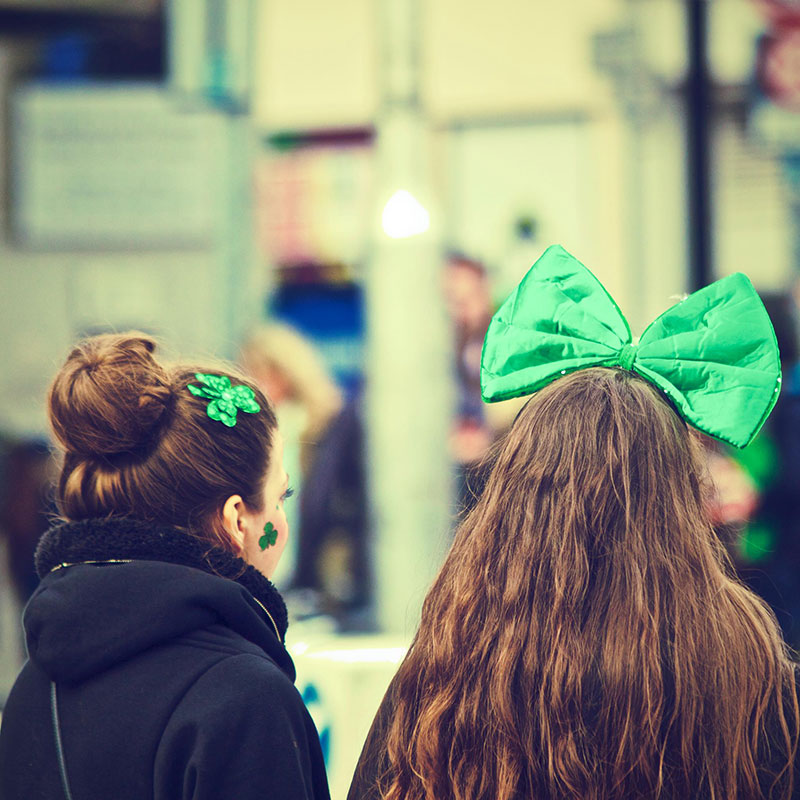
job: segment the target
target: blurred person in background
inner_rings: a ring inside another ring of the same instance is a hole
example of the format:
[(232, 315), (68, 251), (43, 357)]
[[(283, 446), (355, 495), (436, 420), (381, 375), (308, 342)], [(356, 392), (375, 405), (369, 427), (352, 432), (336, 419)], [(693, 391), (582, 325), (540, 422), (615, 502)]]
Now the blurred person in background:
[(142, 798), (217, 797), (326, 800), (329, 796), (319, 738), (294, 684), (295, 668), (283, 642), (288, 622), (284, 602), (270, 580), (289, 535), (283, 505), (289, 491), (274, 410), (259, 388), (225, 367), (163, 364), (154, 358), (155, 341), (142, 333), (90, 337), (75, 347), (52, 383), (47, 405), (53, 433), (65, 452), (57, 493), (62, 522), (42, 536), (35, 559), (41, 583), (26, 607), (24, 623), (29, 659), (12, 689), (0, 727), (0, 796), (9, 800), (38, 797)]
[(711, 471), (717, 491), (712, 512), (723, 537), (730, 543), (739, 574), (748, 585), (770, 604), (775, 612), (788, 643), (795, 649), (800, 648), (800, 382), (797, 313), (795, 302), (790, 292), (773, 292), (760, 294), (774, 327), (780, 352), (783, 376), (780, 394), (775, 408), (756, 439), (743, 451), (709, 441)]
[(562, 248), (553, 247), (542, 256), (493, 319), (486, 340), (481, 374), (485, 400), (532, 395), (495, 451), (485, 491), (458, 529), (450, 552), (425, 601), (419, 630), (381, 705), (358, 764), (349, 800), (464, 800), (686, 798), (787, 798), (800, 796), (795, 763), (800, 727), (795, 666), (788, 656), (777, 623), (763, 602), (737, 580), (708, 517), (704, 460), (694, 427), (745, 447), (774, 403), (781, 370), (768, 316), (747, 279), (736, 274), (689, 297), (649, 328), (634, 347), (626, 320), (597, 280)]
[(480, 365), (482, 344), (492, 313), (491, 295), (487, 273), (483, 264), (462, 254), (454, 252), (447, 257), (443, 274), (443, 289), (446, 307), (452, 326), (454, 339), (457, 404), (456, 416), (450, 434), (450, 451), (456, 467), (456, 498), (458, 509), (463, 512), (471, 508), (480, 492), (486, 477), (481, 466), (495, 435), (487, 419), (486, 409), (481, 397), (480, 380)]
[(341, 630), (356, 630), (370, 627), (370, 575), (362, 413), (359, 394), (347, 400), (330, 375), (313, 345), (295, 329), (281, 323), (273, 323), (255, 328), (242, 344), (241, 365), (272, 401), (280, 418), (293, 417), (299, 448), (300, 473), (296, 557), (287, 595), (290, 609), (301, 617), (325, 613), (335, 618)]
[(0, 534), (6, 538), (9, 576), (19, 602), (24, 605), (38, 585), (34, 562), (34, 554), (39, 538), (48, 528), (55, 509), (52, 494), (55, 464), (52, 452), (45, 441), (9, 439), (0, 444)]
[(446, 259), (443, 276), (443, 287), (446, 309), (451, 321), (454, 339), (455, 373), (457, 400), (456, 415), (449, 438), (450, 453), (456, 468), (456, 500), (458, 513), (463, 515), (471, 509), (481, 492), (487, 476), (485, 460), (491, 446), (510, 426), (523, 403), (515, 399), (491, 405), (484, 404), (481, 396), (480, 379), (480, 364), (483, 340), (493, 312), (490, 281), (483, 263), (454, 251)]

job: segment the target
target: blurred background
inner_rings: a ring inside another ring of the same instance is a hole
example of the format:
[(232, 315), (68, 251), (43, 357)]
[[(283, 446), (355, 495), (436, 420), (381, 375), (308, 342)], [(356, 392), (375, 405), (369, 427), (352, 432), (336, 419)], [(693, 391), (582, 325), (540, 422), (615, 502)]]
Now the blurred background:
[(461, 513), (480, 489), (486, 450), (513, 418), (518, 406), (483, 407), (478, 388), (480, 345), (491, 314), (548, 244), (561, 243), (595, 272), (627, 315), (635, 334), (682, 294), (734, 271), (745, 271), (761, 291), (779, 330), (787, 380), (770, 428), (741, 455), (709, 443), (710, 464), (718, 486), (717, 523), (743, 576), (772, 603), (791, 644), (800, 644), (800, 569), (800, 413), (795, 320), (800, 270), (800, 1), (786, 0), (337, 0), (0, 0), (0, 699), (23, 656), (18, 611), (36, 584), (30, 559), (52, 509), (53, 470), (44, 406), (47, 384), (77, 337), (133, 327), (158, 335), (168, 355), (183, 358), (222, 357), (236, 362), (264, 386), (278, 408), (295, 496), (291, 502), (293, 537), (276, 578), (295, 622), (290, 630), (303, 693), (323, 735), (334, 794), (341, 794), (377, 702), (416, 624), (422, 599)]

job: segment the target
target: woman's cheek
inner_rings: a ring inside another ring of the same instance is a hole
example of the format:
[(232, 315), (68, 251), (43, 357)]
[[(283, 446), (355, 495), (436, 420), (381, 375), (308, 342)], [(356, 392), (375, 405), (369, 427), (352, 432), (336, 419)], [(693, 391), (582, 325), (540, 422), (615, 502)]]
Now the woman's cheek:
[(268, 524), (272, 526), (276, 533), (277, 537), (276, 544), (282, 549), (288, 539), (289, 531), (288, 521), (282, 505), (276, 505), (274, 512), (269, 517)]
[(279, 543), (284, 545), (288, 539), (289, 535), (289, 527), (287, 518), (283, 509), (280, 509), (278, 517), (275, 524), (278, 531)]

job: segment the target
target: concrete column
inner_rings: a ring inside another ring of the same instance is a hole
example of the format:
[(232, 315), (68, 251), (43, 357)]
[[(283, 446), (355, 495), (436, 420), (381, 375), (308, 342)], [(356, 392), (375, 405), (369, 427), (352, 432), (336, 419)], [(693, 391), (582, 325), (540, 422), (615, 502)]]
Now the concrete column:
[[(382, 0), (379, 14), (383, 99), (377, 130), (378, 187), (376, 192), (373, 243), (365, 281), (368, 313), (368, 339), (366, 405), (368, 440), (368, 465), (375, 535), (373, 546), (378, 622), (384, 631), (409, 635), (416, 627), (423, 597), (439, 566), (449, 537), (451, 505), (451, 480), (446, 438), (451, 419), (452, 365), (450, 337), (441, 294), (441, 221), (430, 184), (430, 133), (418, 101), (416, 3), (412, 0)], [(430, 228), (418, 223), (425, 213), (415, 204), (416, 200), (430, 215)], [(396, 239), (385, 232), (402, 233), (405, 222), (409, 232), (420, 232)], [(394, 195), (399, 209), (385, 206)]]

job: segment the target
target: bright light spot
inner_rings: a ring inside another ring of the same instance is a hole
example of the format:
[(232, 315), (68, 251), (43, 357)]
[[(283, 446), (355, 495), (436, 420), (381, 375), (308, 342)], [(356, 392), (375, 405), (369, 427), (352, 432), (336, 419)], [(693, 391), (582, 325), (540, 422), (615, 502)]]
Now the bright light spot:
[(392, 238), (407, 238), (423, 233), (428, 230), (430, 221), (429, 213), (411, 193), (405, 190), (398, 190), (393, 194), (384, 207), (382, 215), (382, 226), (385, 233)]
[(302, 655), (309, 650), (309, 644), (303, 641), (299, 641), (290, 645), (288, 648), (292, 654), (298, 656)]

